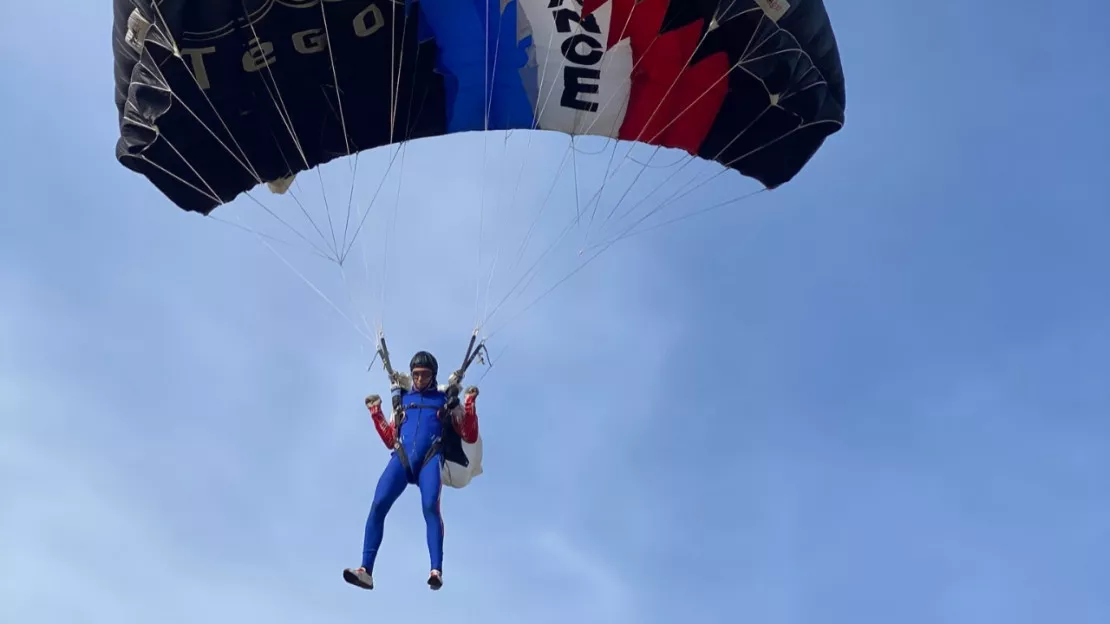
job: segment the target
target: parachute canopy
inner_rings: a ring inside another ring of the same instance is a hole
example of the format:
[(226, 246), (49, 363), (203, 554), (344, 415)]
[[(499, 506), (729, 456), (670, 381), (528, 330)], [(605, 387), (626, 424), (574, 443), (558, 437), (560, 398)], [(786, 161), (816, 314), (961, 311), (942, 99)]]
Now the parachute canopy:
[(117, 159), (148, 178), (181, 209), (205, 213), (263, 182), (280, 193), (297, 173), (358, 151), (407, 140), (469, 131), (537, 129), (600, 136), (677, 148), (736, 170), (772, 189), (795, 177), (827, 137), (843, 126), (845, 105), (844, 79), (833, 30), (820, 0), (113, 0), (116, 97), (120, 126)]

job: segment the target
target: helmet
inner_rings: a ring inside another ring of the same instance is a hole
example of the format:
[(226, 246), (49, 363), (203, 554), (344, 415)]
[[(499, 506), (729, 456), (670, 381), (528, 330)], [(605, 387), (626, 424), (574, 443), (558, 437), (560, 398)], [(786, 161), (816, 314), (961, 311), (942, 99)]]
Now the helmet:
[(431, 370), (434, 376), (438, 374), (438, 363), (434, 356), (426, 351), (418, 351), (412, 358), (410, 362), (410, 371), (416, 368), (426, 368)]

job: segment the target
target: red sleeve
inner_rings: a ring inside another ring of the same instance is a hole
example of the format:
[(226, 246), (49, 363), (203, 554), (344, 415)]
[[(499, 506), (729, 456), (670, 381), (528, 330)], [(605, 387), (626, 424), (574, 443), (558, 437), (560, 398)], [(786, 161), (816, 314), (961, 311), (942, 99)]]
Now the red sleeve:
[(393, 425), (385, 419), (380, 404), (368, 407), (376, 429), (382, 441), (388, 449), (393, 449), (395, 445), (395, 431)]
[(477, 441), (479, 430), (475, 403), (476, 395), (471, 395), (466, 398), (464, 411), (464, 415), (461, 421), (454, 423), (455, 430), (465, 442), (472, 444)]

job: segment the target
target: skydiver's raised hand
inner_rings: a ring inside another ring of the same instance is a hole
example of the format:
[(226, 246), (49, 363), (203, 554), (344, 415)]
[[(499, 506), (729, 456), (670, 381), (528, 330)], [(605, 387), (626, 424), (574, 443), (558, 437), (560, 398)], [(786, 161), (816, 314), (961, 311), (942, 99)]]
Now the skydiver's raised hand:
[(365, 403), (370, 413), (376, 429), (384, 445), (389, 449), (393, 449), (396, 441), (396, 432), (393, 424), (386, 420), (381, 408), (381, 396), (373, 394), (366, 397)]

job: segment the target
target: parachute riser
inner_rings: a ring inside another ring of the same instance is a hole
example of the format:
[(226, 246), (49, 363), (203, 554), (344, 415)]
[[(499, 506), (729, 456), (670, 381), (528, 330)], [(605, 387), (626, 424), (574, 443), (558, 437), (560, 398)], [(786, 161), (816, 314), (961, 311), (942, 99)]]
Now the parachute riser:
[(449, 399), (458, 397), (461, 392), (461, 384), (469, 367), (477, 360), (485, 364), (488, 360), (488, 352), (484, 340), (478, 341), (478, 330), (475, 330), (470, 339), (465, 355), (459, 368), (449, 376), (447, 394)]
[[(460, 367), (449, 376), (448, 385), (446, 392), (449, 398), (457, 398), (461, 392), (461, 384), (467, 371), (475, 361), (488, 364), (490, 360), (488, 351), (484, 340), (478, 340), (478, 333), (476, 329), (470, 339)], [(391, 386), (399, 382), (400, 376), (392, 366), (388, 347), (383, 332), (379, 332), (378, 341), (375, 356), (367, 370), (371, 370), (375, 362), (380, 358), (384, 369), (387, 374)], [(398, 408), (399, 397), (394, 397), (394, 409)]]

